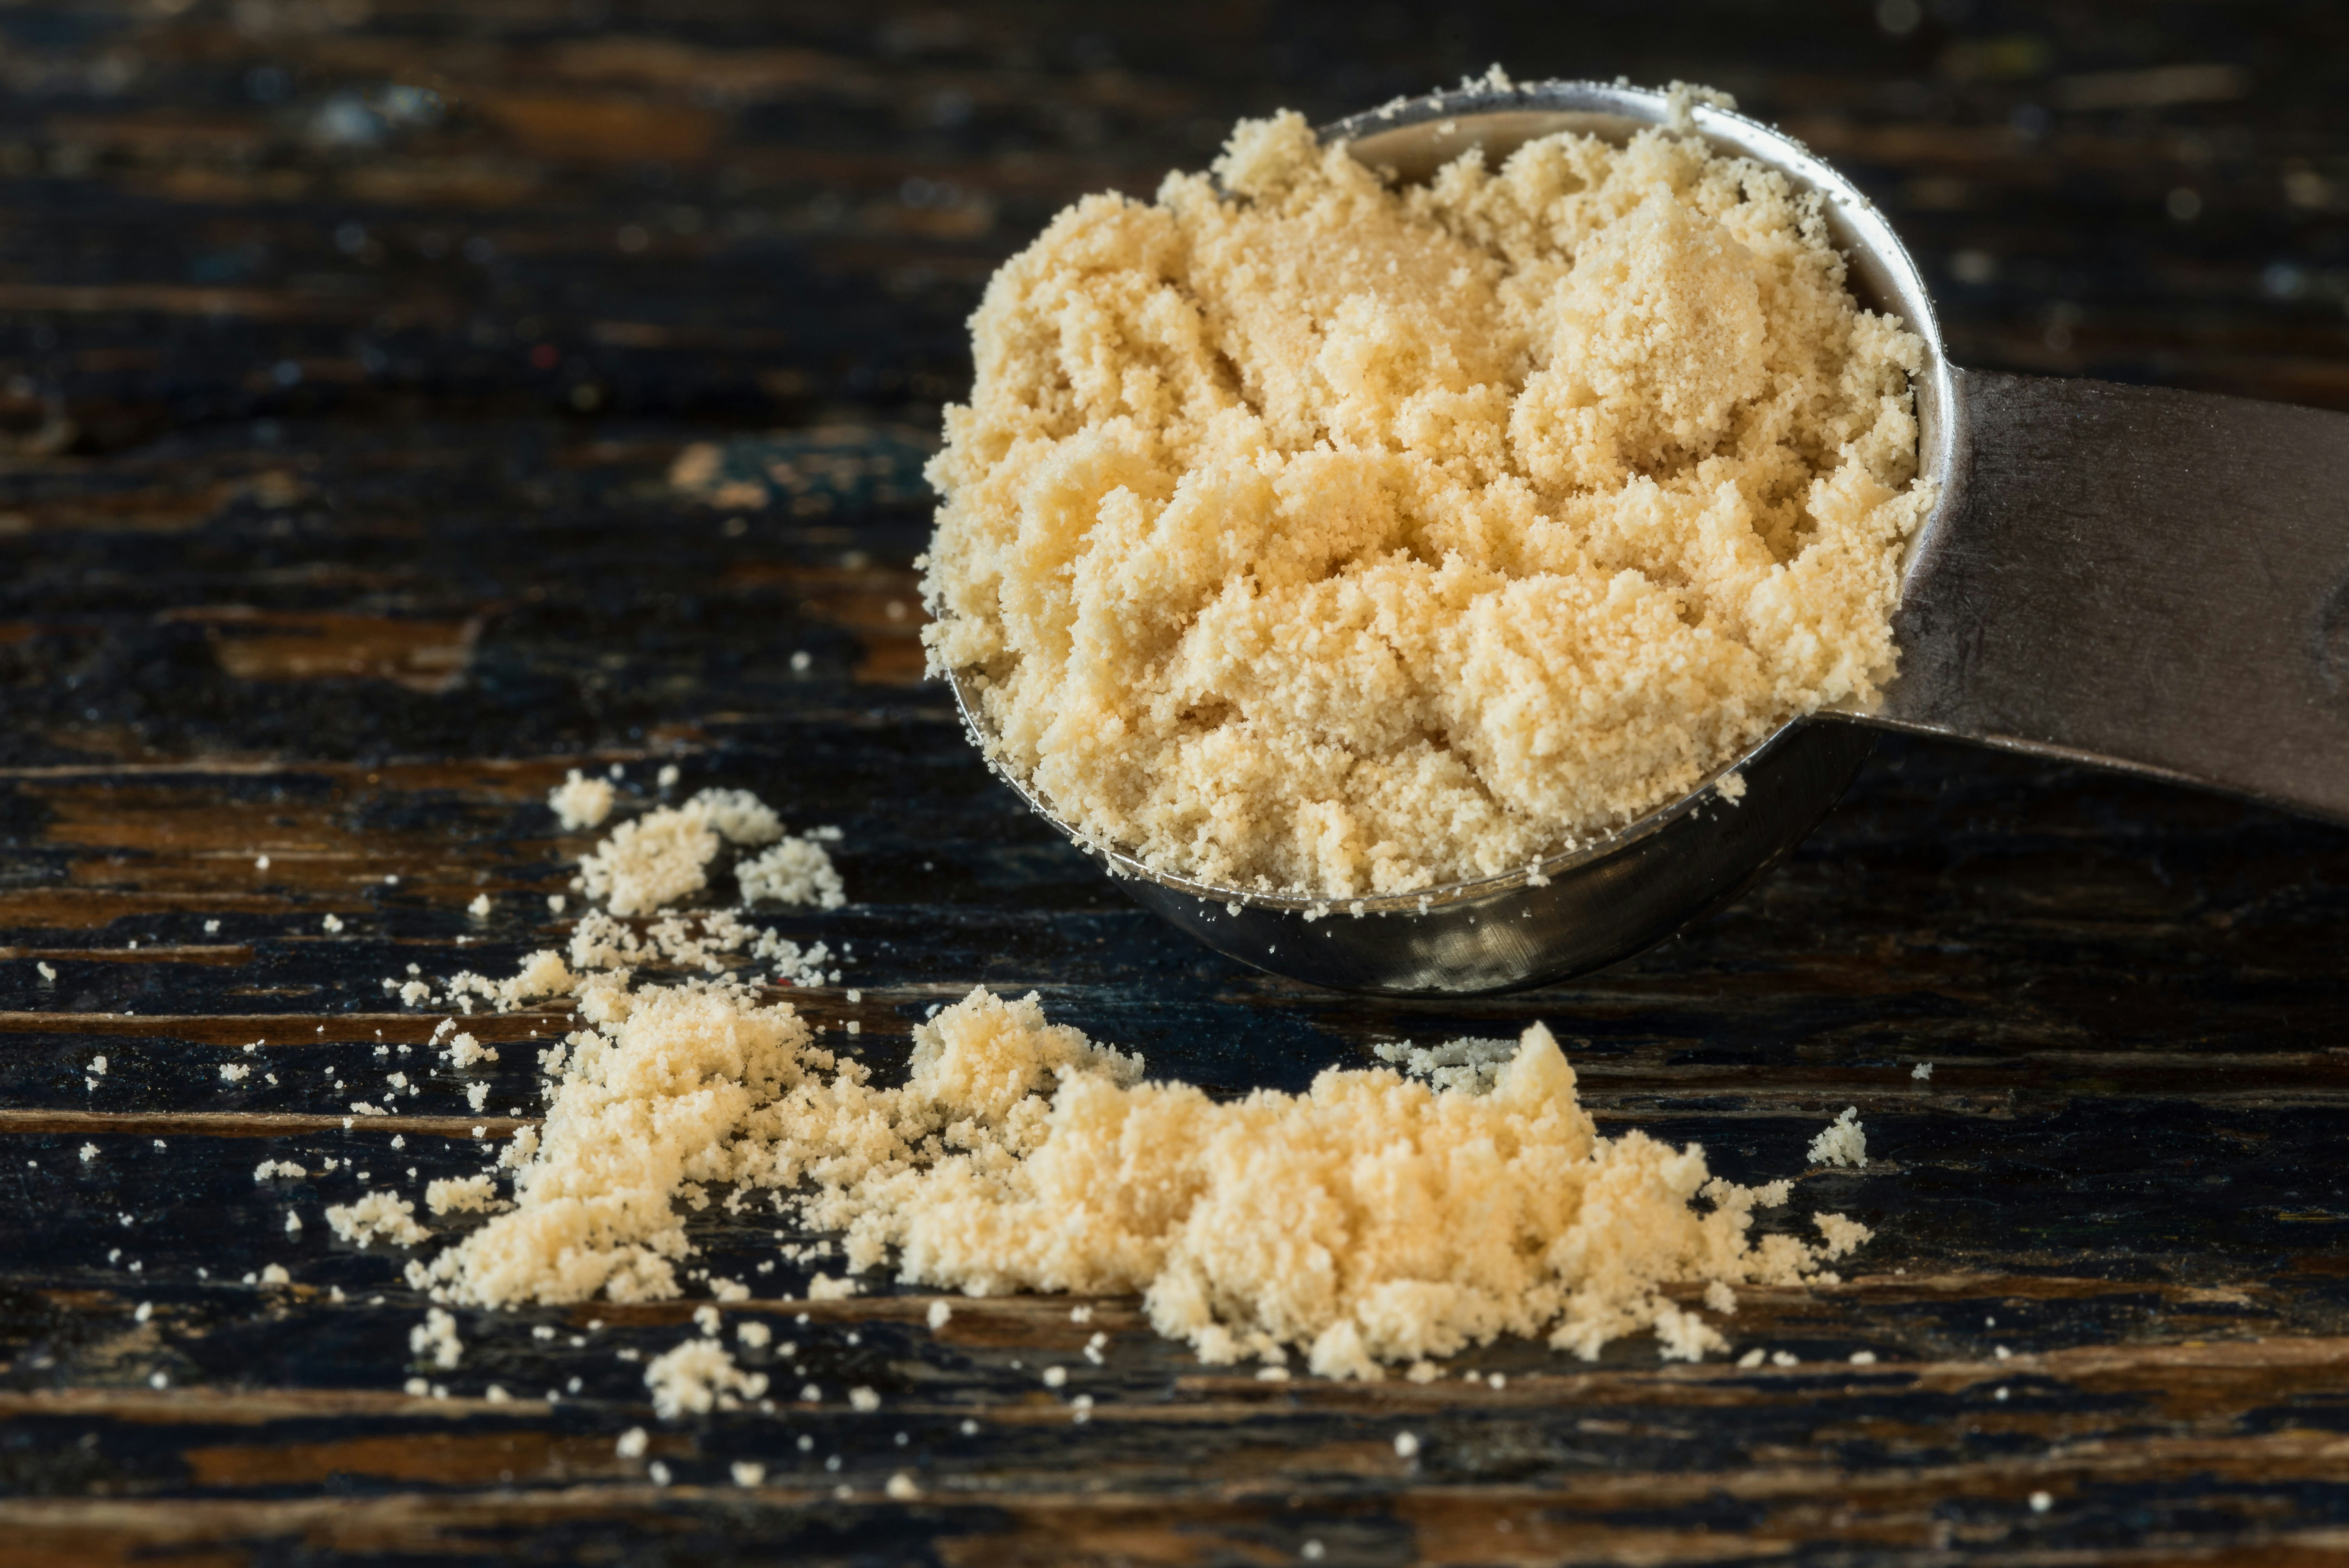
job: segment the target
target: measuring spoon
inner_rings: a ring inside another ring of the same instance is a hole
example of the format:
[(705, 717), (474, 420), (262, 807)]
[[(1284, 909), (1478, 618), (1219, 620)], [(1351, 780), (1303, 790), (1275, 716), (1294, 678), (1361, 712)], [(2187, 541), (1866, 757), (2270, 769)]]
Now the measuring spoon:
[[(1475, 147), (1495, 167), (1523, 142), (1565, 130), (1620, 141), (1647, 126), (1672, 124), (1818, 192), (1859, 303), (1898, 316), (1926, 346), (1915, 389), (1922, 474), (1939, 487), (1938, 503), (1908, 543), (1894, 631), (1900, 669), (1872, 709), (1837, 708), (1791, 721), (1687, 794), (1590, 844), (1518, 872), (1402, 894), (1333, 901), (1225, 889), (1151, 870), (1117, 847), (1085, 839), (994, 760), (968, 671), (951, 681), (971, 736), (1025, 800), (1104, 864), (1137, 901), (1217, 951), (1274, 974), (1323, 986), (1397, 996), (1491, 993), (1571, 978), (1636, 954), (1720, 908), (1748, 888), (1812, 829), (1847, 786), (1880, 728), (1940, 736), (2215, 789), (2303, 813), (2349, 821), (2349, 415), (2183, 391), (1964, 370), (1949, 363), (1923, 278), (1880, 211), (1840, 174), (1794, 139), (1736, 112), (1622, 85), (1553, 82), (1438, 93), (1342, 119), (1320, 131), (1368, 165), (1416, 182)], [(1733, 802), (1720, 786), (1734, 773), (1744, 788)]]

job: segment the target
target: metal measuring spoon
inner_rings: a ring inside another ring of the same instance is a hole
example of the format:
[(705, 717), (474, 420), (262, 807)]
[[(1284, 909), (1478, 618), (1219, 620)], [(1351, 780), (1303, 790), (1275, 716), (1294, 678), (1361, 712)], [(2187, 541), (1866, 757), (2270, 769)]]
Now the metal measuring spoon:
[[(1837, 799), (1882, 727), (1949, 737), (2220, 789), (2296, 811), (2349, 820), (2349, 415), (2179, 391), (1970, 371), (1950, 365), (1922, 276), (1880, 212), (1835, 170), (1776, 130), (1728, 110), (1680, 105), (1678, 123), (1721, 149), (1769, 165), (1822, 197), (1859, 303), (1898, 315), (1926, 345), (1915, 387), (1922, 473), (1940, 487), (1938, 503), (1909, 544), (1894, 630), (1900, 671), (1872, 711), (1832, 711), (1790, 722), (1689, 794), (1597, 842), (1523, 871), (1402, 894), (1340, 902), (1239, 892), (1158, 872), (1061, 823), (1021, 780), (1004, 774), (1029, 804), (1102, 861), (1134, 899), (1215, 949), (1274, 974), (1334, 988), (1402, 996), (1489, 993), (1566, 979), (1636, 954), (1733, 900), (1805, 836)], [(1494, 167), (1525, 141), (1566, 129), (1621, 140), (1641, 128), (1675, 122), (1675, 101), (1658, 91), (1575, 81), (1433, 94), (1324, 127), (1362, 162), (1413, 182), (1480, 145)], [(951, 683), (972, 738), (989, 749), (968, 671)], [(1745, 785), (1733, 803), (1717, 787), (1732, 772)]]

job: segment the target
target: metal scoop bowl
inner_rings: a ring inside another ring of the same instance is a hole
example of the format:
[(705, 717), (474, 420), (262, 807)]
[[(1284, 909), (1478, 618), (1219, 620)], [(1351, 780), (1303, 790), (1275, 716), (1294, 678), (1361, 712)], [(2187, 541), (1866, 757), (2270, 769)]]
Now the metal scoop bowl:
[(1650, 126), (1677, 122), (1723, 151), (1754, 159), (1820, 196), (1858, 302), (1898, 317), (1925, 343), (1925, 364), (1914, 379), (1922, 474), (1939, 487), (1938, 504), (1908, 543), (1894, 630), (1900, 671), (1872, 711), (1830, 710), (1790, 722), (1687, 795), (1591, 843), (1523, 871), (1402, 894), (1334, 902), (1216, 887), (1157, 872), (1072, 830), (996, 758), (969, 670), (951, 681), (970, 735), (1023, 799), (1105, 865), (1137, 901), (1216, 950), (1279, 976), (1342, 990), (1411, 997), (1495, 993), (1572, 978), (1639, 953), (1733, 900), (1803, 839), (1845, 789), (1880, 727), (1938, 735), (2211, 788), (2304, 813), (2349, 822), (2349, 416), (2204, 394), (1969, 371), (1950, 365), (1921, 273), (1880, 212), (1842, 176), (1792, 139), (1737, 113), (1626, 86), (1553, 82), (1434, 94), (1339, 121), (1320, 133), (1403, 183), (1420, 181), (1474, 147), (1495, 167), (1525, 141), (1567, 129), (1619, 141)]

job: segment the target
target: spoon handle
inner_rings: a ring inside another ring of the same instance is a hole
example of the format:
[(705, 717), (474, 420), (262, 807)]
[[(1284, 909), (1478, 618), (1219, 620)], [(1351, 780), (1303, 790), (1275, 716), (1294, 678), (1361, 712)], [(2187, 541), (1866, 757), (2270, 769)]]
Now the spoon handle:
[(1900, 671), (1867, 722), (2118, 768), (2252, 797), (2291, 810), (2349, 820), (2349, 415), (2178, 390), (1957, 370), (1951, 490), (1912, 553), (1895, 624)]

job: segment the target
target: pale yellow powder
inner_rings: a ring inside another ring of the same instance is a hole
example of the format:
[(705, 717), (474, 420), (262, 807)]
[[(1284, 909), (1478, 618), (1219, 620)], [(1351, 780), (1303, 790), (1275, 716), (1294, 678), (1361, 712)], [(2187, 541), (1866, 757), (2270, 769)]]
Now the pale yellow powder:
[(497, 1196), (494, 1185), (487, 1175), (475, 1175), (471, 1177), (435, 1179), (427, 1183), (426, 1205), (434, 1215), (444, 1215), (454, 1212), (483, 1212), (505, 1207), (503, 1201)]
[(1815, 200), (1767, 170), (1660, 129), (1619, 147), (1568, 134), (1527, 144), (1495, 171), (1473, 155), (1400, 193), (1288, 114), (1238, 127), (1210, 180), (1171, 175), (1150, 204), (1107, 194), (1081, 201), (997, 274), (973, 323), (978, 381), (930, 471), (942, 502), (926, 584), (931, 670), (975, 673), (997, 755), (1071, 824), (1161, 869), (1237, 888), (1343, 896), (1395, 892), (1521, 868), (1682, 795), (1792, 716), (1873, 691), (1890, 673), (1898, 546), (1926, 508), (1909, 387), (1922, 346), (1897, 322), (1857, 308)]
[(781, 835), (781, 825), (775, 813), (746, 790), (704, 789), (679, 807), (657, 809), (620, 826), (579, 864), (585, 889), (591, 897), (605, 899), (612, 914), (647, 914), (699, 890), (707, 884), (707, 867), (719, 851), (721, 839), (742, 846), (771, 843)]
[[(535, 953), (512, 986), (567, 990), (582, 1026), (540, 1052), (551, 1103), (542, 1124), (519, 1128), (500, 1158), (513, 1181), (510, 1204), (486, 1176), (433, 1181), (425, 1196), (434, 1213), (489, 1212), (473, 1233), (407, 1274), (437, 1302), (493, 1307), (678, 1296), (692, 1213), (765, 1189), (803, 1226), (840, 1239), (777, 1249), (790, 1258), (844, 1256), (844, 1273), (814, 1276), (811, 1298), (855, 1295), (862, 1273), (893, 1264), (900, 1282), (981, 1295), (1031, 1290), (1140, 1295), (1154, 1324), (1213, 1363), (1302, 1354), (1317, 1371), (1362, 1377), (1517, 1333), (1589, 1357), (1610, 1339), (1647, 1327), (1665, 1356), (1694, 1357), (1724, 1346), (1712, 1320), (1665, 1294), (1671, 1284), (1703, 1285), (1706, 1312), (1734, 1311), (1733, 1284), (1832, 1278), (1820, 1266), (1867, 1239), (1866, 1229), (1834, 1214), (1816, 1219), (1824, 1243), (1750, 1234), (1754, 1211), (1786, 1202), (1787, 1182), (1752, 1190), (1709, 1179), (1703, 1156), (1631, 1134), (1602, 1140), (1577, 1102), (1572, 1068), (1539, 1025), (1516, 1044), (1479, 1038), (1379, 1051), (1409, 1072), (1329, 1070), (1301, 1097), (1266, 1091), (1223, 1104), (1184, 1084), (1143, 1082), (1142, 1061), (1047, 1022), (1035, 997), (1009, 1002), (979, 989), (916, 1028), (905, 1083), (879, 1087), (863, 1064), (818, 1047), (805, 1021), (719, 962), (747, 945), (766, 957), (773, 937), (721, 911), (689, 917), (656, 906), (643, 934), (597, 911), (581, 921), (571, 958)], [(647, 1376), (665, 1413), (719, 1408), (757, 1393), (721, 1355), (684, 1346), (656, 1361)], [(348, 1240), (424, 1240), (407, 1200), (377, 1191), (327, 1217)], [(704, 798), (678, 811), (711, 837), (760, 837), (771, 815), (748, 797)], [(701, 968), (702, 976), (667, 985), (636, 981), (643, 961)], [(448, 1018), (432, 1037), (468, 1057), (491, 1054)], [(419, 1342), (456, 1351), (450, 1319), (437, 1309)], [(736, 1282), (710, 1279), (721, 1300), (747, 1295)]]
[(570, 770), (564, 781), (549, 791), (548, 803), (567, 832), (595, 829), (607, 818), (615, 802), (615, 789), (607, 779), (585, 777), (578, 769)]
[(378, 1238), (406, 1248), (429, 1239), (430, 1233), (413, 1219), (414, 1204), (392, 1191), (369, 1191), (349, 1205), (330, 1206), (324, 1212), (330, 1227), (339, 1238), (364, 1249)]
[(840, 908), (845, 902), (843, 883), (826, 850), (812, 839), (789, 836), (736, 867), (740, 888), (745, 903), (769, 901), (795, 905), (814, 905), (827, 910)]
[(1861, 1167), (1867, 1164), (1865, 1130), (1858, 1121), (1856, 1107), (1850, 1107), (1816, 1136), (1808, 1147), (1808, 1157), (1815, 1164)]
[(462, 1349), (452, 1315), (440, 1307), (429, 1308), (425, 1323), (411, 1327), (409, 1336), (411, 1353), (420, 1358), (429, 1355), (436, 1366), (444, 1369), (456, 1367), (461, 1360)]
[(698, 1337), (684, 1342), (647, 1365), (644, 1379), (652, 1395), (657, 1414), (665, 1418), (738, 1408), (740, 1398), (757, 1399), (766, 1392), (770, 1381), (765, 1374), (740, 1370), (719, 1341)]
[[(1142, 1081), (1140, 1062), (1045, 1021), (1035, 997), (1010, 1003), (979, 989), (918, 1028), (906, 1083), (877, 1088), (861, 1065), (816, 1047), (794, 1011), (698, 983), (630, 990), (591, 984), (544, 1128), (512, 1153), (518, 1205), (409, 1275), (440, 1300), (492, 1306), (675, 1296), (688, 1243), (684, 1216), (723, 1182), (788, 1191), (804, 1223), (839, 1233), (852, 1270), (895, 1263), (899, 1281), (984, 1295), (1024, 1291), (1140, 1295), (1154, 1326), (1216, 1363), (1302, 1352), (1315, 1371), (1354, 1377), (1516, 1333), (1589, 1357), (1609, 1340), (1648, 1327), (1669, 1356), (1723, 1348), (1718, 1329), (1664, 1294), (1672, 1284), (1787, 1284), (1819, 1277), (1823, 1253), (1789, 1235), (1750, 1236), (1754, 1209), (1785, 1202), (1786, 1186), (1748, 1190), (1710, 1178), (1701, 1150), (1675, 1150), (1635, 1133), (1600, 1139), (1576, 1099), (1572, 1068), (1537, 1024), (1485, 1091), (1435, 1088), (1384, 1069), (1325, 1071), (1304, 1096), (1265, 1091), (1223, 1104), (1185, 1085)], [(1844, 1251), (1855, 1232), (1826, 1229), (1830, 1248)]]

